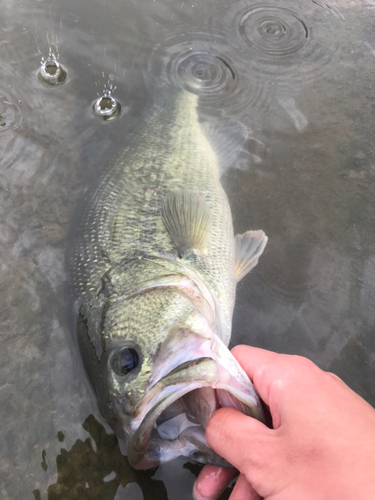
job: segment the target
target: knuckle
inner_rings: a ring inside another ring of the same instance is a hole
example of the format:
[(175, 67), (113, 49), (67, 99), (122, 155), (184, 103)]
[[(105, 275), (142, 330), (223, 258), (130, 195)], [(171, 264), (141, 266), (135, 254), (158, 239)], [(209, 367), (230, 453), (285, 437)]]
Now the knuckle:
[(308, 372), (312, 372), (317, 370), (318, 368), (316, 364), (312, 361), (309, 359), (305, 357), (296, 355), (292, 355), (291, 358), (290, 363), (294, 370), (299, 371)]
[(326, 372), (327, 376), (328, 376), (334, 380), (344, 384), (343, 380), (335, 374), (331, 372)]

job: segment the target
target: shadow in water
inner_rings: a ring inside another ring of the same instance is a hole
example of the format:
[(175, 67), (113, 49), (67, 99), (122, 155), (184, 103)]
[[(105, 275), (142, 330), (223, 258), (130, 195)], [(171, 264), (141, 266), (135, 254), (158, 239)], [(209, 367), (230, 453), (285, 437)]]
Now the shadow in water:
[[(48, 500), (120, 500), (124, 499), (131, 500), (168, 500), (168, 495), (163, 482), (153, 478), (156, 470), (142, 471), (136, 470), (131, 467), (127, 458), (121, 454), (117, 438), (114, 434), (108, 434), (103, 425), (91, 414), (85, 421), (82, 426), (90, 435), (92, 439), (88, 438), (84, 441), (78, 439), (68, 452), (64, 447), (56, 458), (58, 478), (57, 482), (48, 487)], [(184, 467), (196, 476), (200, 473), (201, 466), (187, 462)], [(220, 498), (220, 500), (227, 500), (230, 493), (229, 487)], [(40, 489), (33, 492), (35, 500), (41, 500)], [(46, 472), (47, 466), (43, 451), (41, 466)], [(63, 432), (59, 432), (57, 436), (60, 442), (64, 440)], [(128, 486), (134, 483), (134, 488)]]
[[(96, 446), (96, 451), (90, 438), (83, 441), (78, 439), (69, 451), (63, 448), (56, 458), (58, 474), (57, 482), (48, 487), (48, 499), (53, 500), (114, 499), (120, 486), (124, 488), (131, 483), (137, 482), (141, 487), (144, 499), (163, 500), (167, 499), (167, 494), (162, 481), (151, 479), (155, 471), (136, 471), (130, 465), (126, 457), (121, 454), (117, 438), (114, 434), (108, 434), (103, 426), (94, 416), (90, 415), (83, 424), (83, 428), (90, 434)], [(42, 497), (37, 489), (33, 494), (36, 500)], [(63, 439), (63, 434), (59, 433), (58, 439)], [(102, 479), (108, 477), (107, 481)]]

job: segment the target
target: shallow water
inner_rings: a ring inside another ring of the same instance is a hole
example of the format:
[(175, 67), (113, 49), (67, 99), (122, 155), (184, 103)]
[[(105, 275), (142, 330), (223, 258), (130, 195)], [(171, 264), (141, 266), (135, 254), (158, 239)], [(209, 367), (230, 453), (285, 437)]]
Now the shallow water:
[[(160, 87), (174, 84), (201, 95), (199, 111), (225, 133), (238, 134), (245, 145), (234, 164), (222, 178), (232, 207), (236, 232), (262, 228), (270, 240), (257, 268), (239, 284), (232, 341), (308, 356), (324, 368), (336, 373), (375, 406), (375, 366), (375, 291), (374, 190), (375, 186), (374, 115), (375, 36), (373, 31), (374, 1), (345, 0), (326, 4), (319, 0), (203, 1), (74, 2), (70, 0), (12, 2), (0, 0), (1, 14), (0, 145), (2, 153), (0, 167), (0, 327), (2, 347), (0, 354), (0, 493), (2, 499), (28, 498), (45, 499), (189, 499), (198, 468), (179, 459), (152, 472), (132, 471), (97, 409), (95, 399), (87, 382), (69, 325), (64, 297), (66, 236), (80, 191), (97, 174), (135, 126)], [(60, 85), (51, 85), (38, 79), (39, 67), (52, 51), (68, 76)], [(93, 115), (93, 101), (110, 90), (121, 105), (121, 114), (109, 122)]]

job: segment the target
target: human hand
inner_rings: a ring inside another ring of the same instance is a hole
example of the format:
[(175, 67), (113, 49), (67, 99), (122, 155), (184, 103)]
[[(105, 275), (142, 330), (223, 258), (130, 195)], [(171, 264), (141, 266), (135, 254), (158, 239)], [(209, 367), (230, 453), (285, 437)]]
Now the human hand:
[[(249, 376), (263, 401), (269, 406), (273, 423), (272, 429), (232, 408), (223, 408), (216, 411), (209, 421), (206, 430), (206, 439), (211, 447), (240, 471), (240, 475), (231, 495), (230, 500), (292, 500), (362, 500), (375, 499), (375, 410), (335, 375), (322, 371), (314, 363), (303, 357), (278, 354), (260, 349), (244, 346), (236, 346), (232, 352)], [(194, 487), (194, 500), (217, 499), (234, 476), (235, 472), (207, 465), (202, 470)]]

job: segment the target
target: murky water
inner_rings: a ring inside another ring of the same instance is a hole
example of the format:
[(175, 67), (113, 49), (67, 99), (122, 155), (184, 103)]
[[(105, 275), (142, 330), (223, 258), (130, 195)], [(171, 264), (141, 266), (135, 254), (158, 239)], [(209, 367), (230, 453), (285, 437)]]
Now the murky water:
[(231, 202), (236, 232), (263, 228), (270, 240), (258, 267), (240, 284), (234, 317), (233, 343), (243, 342), (283, 352), (307, 355), (325, 369), (334, 371), (371, 403), (375, 405), (375, 285), (374, 192), (375, 184), (374, 121), (375, 35), (373, 29), (375, 1), (345, 0), (326, 3), (316, 0), (281, 0), (224, 2), (219, 0), (112, 2), (1, 0), (0, 162), (0, 327), (2, 347), (0, 351), (0, 493), (2, 499), (189, 499), (198, 467), (179, 459), (152, 472), (133, 472), (97, 409), (70, 327), (64, 299), (66, 236), (80, 191), (97, 174), (139, 121), (160, 87), (175, 84), (200, 95), (200, 113), (226, 132), (239, 135), (244, 146), (235, 166), (227, 170), (223, 182)]

